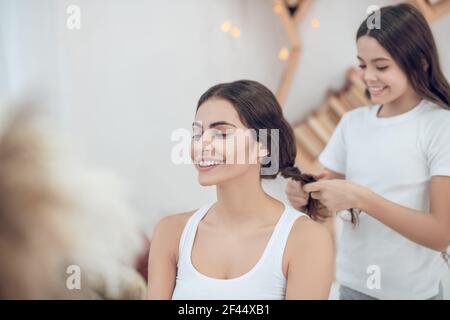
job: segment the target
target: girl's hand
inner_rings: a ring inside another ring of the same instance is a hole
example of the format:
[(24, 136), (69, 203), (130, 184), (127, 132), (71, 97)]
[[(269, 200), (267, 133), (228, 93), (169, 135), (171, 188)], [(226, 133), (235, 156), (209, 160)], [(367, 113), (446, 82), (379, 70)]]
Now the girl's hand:
[(301, 211), (303, 207), (307, 204), (308, 196), (308, 194), (301, 188), (300, 183), (291, 179), (289, 179), (285, 190), (286, 195), (292, 207), (296, 209)]
[(348, 181), (339, 179), (332, 180), (323, 180), (305, 185), (303, 189), (306, 193), (310, 193), (312, 198), (317, 199), (331, 212), (336, 212), (353, 208), (359, 208), (359, 200), (364, 193), (368, 191), (366, 188)]
[[(285, 189), (286, 194), (291, 206), (298, 210), (302, 211), (303, 207), (306, 206), (308, 199), (308, 193), (304, 191), (301, 187), (299, 182), (292, 180), (294, 179), (289, 179)], [(317, 177), (317, 179), (327, 179), (330, 174), (328, 171), (322, 171)]]

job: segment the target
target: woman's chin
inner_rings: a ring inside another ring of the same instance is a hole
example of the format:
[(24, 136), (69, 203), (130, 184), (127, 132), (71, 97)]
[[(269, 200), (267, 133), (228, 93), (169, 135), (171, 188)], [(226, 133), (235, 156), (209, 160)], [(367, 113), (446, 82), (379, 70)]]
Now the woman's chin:
[(385, 93), (378, 96), (372, 95), (371, 95), (370, 99), (373, 104), (385, 104), (389, 103), (395, 99), (392, 94), (387, 94)]
[(385, 99), (384, 99), (381, 97), (375, 96), (371, 96), (371, 102), (374, 104), (381, 104), (385, 103)]
[(217, 184), (211, 181), (205, 181), (199, 180), (199, 184), (204, 187), (216, 185)]
[(233, 177), (215, 176), (211, 176), (201, 175), (198, 177), (198, 181), (200, 185), (205, 187), (210, 186), (216, 186), (221, 184), (232, 179), (233, 179)]
[(201, 175), (199, 175), (198, 180), (199, 184), (202, 186), (211, 186), (216, 185), (221, 182), (221, 181), (222, 180), (217, 177)]
[[(231, 180), (238, 179), (248, 173), (250, 166), (238, 165), (234, 167), (227, 167), (228, 170), (222, 172), (219, 168), (215, 168), (209, 171), (204, 172), (198, 171), (198, 181), (201, 186), (208, 186), (219, 185), (230, 182)], [(256, 180), (259, 175), (259, 171), (255, 171)]]

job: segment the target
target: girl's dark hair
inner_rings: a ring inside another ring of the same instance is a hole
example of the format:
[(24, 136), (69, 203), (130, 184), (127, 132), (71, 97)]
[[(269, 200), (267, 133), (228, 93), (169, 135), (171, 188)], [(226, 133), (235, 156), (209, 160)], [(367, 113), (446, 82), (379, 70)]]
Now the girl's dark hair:
[[(269, 158), (272, 153), (271, 147), (272, 143), (278, 144), (279, 153), (278, 158), (273, 160), (278, 161), (278, 172), (271, 175), (261, 175), (261, 179), (275, 179), (279, 173), (285, 178), (290, 178), (299, 182), (302, 188), (305, 184), (318, 181), (313, 175), (307, 174), (303, 174), (295, 165), (297, 150), (293, 130), (283, 115), (281, 107), (276, 98), (270, 90), (258, 82), (249, 80), (234, 81), (236, 82), (218, 84), (207, 90), (200, 98), (197, 105), (197, 110), (206, 101), (213, 98), (223, 99), (231, 103), (237, 112), (242, 123), (249, 129), (254, 129), (256, 136), (256, 141), (260, 141), (260, 129), (267, 129), (267, 139), (261, 139), (261, 141), (267, 149), (269, 153)], [(321, 220), (326, 216), (324, 213), (325, 208), (318, 200), (308, 197), (307, 205), (301, 209), (315, 220)], [(270, 129), (278, 129), (278, 141), (272, 141), (272, 133)], [(270, 162), (264, 166), (271, 166)]]
[(385, 6), (380, 9), (380, 15), (381, 21), (379, 29), (368, 27), (367, 19), (363, 21), (358, 30), (356, 39), (366, 36), (376, 39), (381, 46), (387, 50), (406, 75), (414, 90), (421, 98), (429, 100), (446, 109), (450, 109), (450, 88), (449, 84), (441, 70), (437, 49), (431, 30), (424, 16), (412, 5), (405, 3), (393, 6)]

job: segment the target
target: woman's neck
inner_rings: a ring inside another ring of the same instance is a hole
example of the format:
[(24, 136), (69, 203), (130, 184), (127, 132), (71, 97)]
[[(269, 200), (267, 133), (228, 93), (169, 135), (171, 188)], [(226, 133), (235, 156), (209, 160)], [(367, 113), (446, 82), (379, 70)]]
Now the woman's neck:
[(243, 175), (226, 182), (217, 185), (216, 191), (218, 200), (214, 207), (217, 220), (222, 224), (231, 227), (251, 225), (277, 216), (273, 214), (277, 209), (281, 212), (283, 207), (282, 203), (269, 196), (262, 188), (259, 178), (259, 169), (256, 174), (252, 168)]
[(382, 118), (387, 117), (391, 117), (402, 114), (411, 110), (419, 104), (422, 98), (418, 95), (411, 89), (409, 91), (401, 96), (395, 100), (391, 102), (384, 104), (383, 105), (379, 112), (378, 117)]

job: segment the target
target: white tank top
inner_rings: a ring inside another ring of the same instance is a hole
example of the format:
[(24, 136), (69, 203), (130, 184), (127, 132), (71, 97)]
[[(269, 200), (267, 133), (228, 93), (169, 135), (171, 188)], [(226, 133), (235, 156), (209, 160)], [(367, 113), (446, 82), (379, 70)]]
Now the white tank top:
[(176, 300), (194, 300), (198, 299), (205, 300), (278, 300), (285, 299), (286, 281), (282, 268), (284, 251), (290, 231), (297, 218), (306, 215), (285, 204), (285, 209), (275, 227), (263, 253), (256, 265), (248, 272), (236, 278), (228, 279), (218, 279), (209, 277), (199, 272), (192, 264), (191, 253), (198, 225), (213, 204), (212, 203), (201, 208), (192, 215), (187, 222), (180, 239), (176, 283), (172, 298)]

